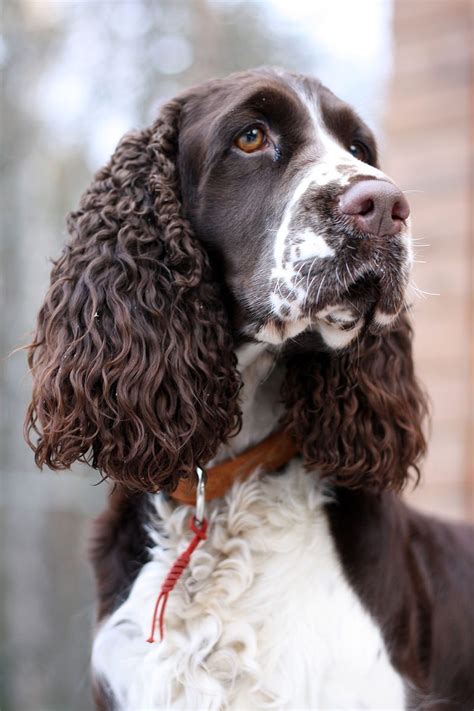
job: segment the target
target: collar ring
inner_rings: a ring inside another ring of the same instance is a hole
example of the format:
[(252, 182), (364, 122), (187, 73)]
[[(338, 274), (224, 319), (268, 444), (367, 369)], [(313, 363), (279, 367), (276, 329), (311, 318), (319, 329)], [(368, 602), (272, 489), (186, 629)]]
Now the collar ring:
[(198, 480), (196, 491), (196, 508), (195, 519), (198, 525), (201, 525), (205, 518), (205, 490), (206, 474), (204, 470), (200, 467), (196, 467), (196, 473)]

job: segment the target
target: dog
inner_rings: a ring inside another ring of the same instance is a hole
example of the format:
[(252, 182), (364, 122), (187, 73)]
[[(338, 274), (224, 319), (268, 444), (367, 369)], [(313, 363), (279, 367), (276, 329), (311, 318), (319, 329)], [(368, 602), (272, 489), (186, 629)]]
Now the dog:
[(413, 511), (398, 496), (411, 475), (416, 481), (425, 445), (426, 398), (414, 374), (406, 294), (413, 259), (408, 204), (403, 192), (380, 170), (374, 136), (357, 114), (316, 79), (268, 67), (204, 83), (165, 103), (152, 127), (126, 135), (68, 219), (70, 240), (56, 263), (28, 357), (35, 384), (26, 426), (37, 464), (65, 470), (79, 459), (114, 481), (108, 508), (95, 524), (91, 556), (97, 579), (99, 608), (92, 653), (92, 675), (97, 708), (132, 711), (155, 709), (469, 709), (474, 704), (474, 538), (471, 528), (442, 522)]

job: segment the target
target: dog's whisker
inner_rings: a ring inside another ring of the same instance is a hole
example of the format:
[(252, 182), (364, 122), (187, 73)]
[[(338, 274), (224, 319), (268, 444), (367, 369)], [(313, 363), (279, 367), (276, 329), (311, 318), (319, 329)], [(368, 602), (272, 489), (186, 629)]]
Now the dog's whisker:
[(324, 274), (319, 285), (316, 297), (316, 305), (320, 304), (319, 303), (319, 299), (322, 288), (326, 277), (326, 274)]
[(441, 294), (437, 292), (428, 292), (430, 291), (423, 290), (416, 285), (416, 283), (412, 280), (410, 284), (409, 285), (415, 292), (417, 294), (423, 298), (426, 298), (426, 296), (440, 296)]

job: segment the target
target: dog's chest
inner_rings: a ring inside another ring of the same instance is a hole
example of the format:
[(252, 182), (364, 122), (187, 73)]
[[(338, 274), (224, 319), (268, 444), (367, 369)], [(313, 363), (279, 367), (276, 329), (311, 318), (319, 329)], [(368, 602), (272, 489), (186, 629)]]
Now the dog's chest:
[(255, 479), (234, 487), (225, 501), (215, 502), (209, 510), (210, 527), (208, 540), (194, 553), (190, 568), (169, 598), (165, 623), (165, 640), (151, 645), (147, 642), (155, 598), (167, 571), (188, 540), (188, 512), (182, 507), (174, 509), (159, 495), (152, 500), (158, 516), (149, 522), (156, 545), (151, 552), (152, 560), (143, 567), (127, 599), (100, 628), (93, 647), (93, 672), (106, 681), (116, 700), (117, 707), (129, 711), (160, 709), (333, 709), (402, 709), (404, 705), (403, 682), (391, 665), (379, 630), (345, 580), (329, 531), (321, 493), (316, 490), (313, 480), (292, 463), (285, 475)]

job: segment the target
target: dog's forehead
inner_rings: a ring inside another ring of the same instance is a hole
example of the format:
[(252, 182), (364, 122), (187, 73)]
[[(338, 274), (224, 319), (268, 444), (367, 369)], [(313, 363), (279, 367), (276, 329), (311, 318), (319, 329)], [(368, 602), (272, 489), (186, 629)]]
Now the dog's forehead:
[(241, 108), (249, 108), (260, 109), (264, 111), (280, 106), (296, 109), (300, 102), (294, 85), (290, 80), (272, 73), (260, 73), (251, 72), (232, 75), (226, 78), (213, 81), (195, 87), (189, 96), (185, 106), (186, 114), (192, 114), (196, 117), (203, 116), (209, 121), (222, 116), (231, 116)]
[(350, 144), (352, 137), (356, 135), (368, 143), (375, 155), (375, 140), (371, 130), (351, 106), (332, 92), (329, 88), (316, 79), (302, 75), (290, 75), (287, 79), (292, 86), (300, 101), (309, 115), (315, 134), (323, 131), (334, 136), (346, 146)]
[(364, 125), (351, 107), (335, 95), (316, 78), (272, 69), (265, 69), (237, 73), (223, 79), (214, 80), (196, 87), (188, 99), (186, 113), (191, 123), (203, 120), (208, 126), (216, 120), (230, 118), (241, 109), (251, 109), (270, 114), (279, 118), (291, 118), (295, 121), (303, 122), (316, 131), (323, 125), (332, 132), (352, 132), (355, 126)]

